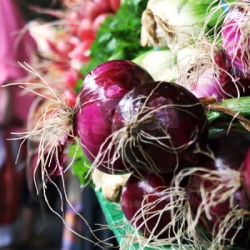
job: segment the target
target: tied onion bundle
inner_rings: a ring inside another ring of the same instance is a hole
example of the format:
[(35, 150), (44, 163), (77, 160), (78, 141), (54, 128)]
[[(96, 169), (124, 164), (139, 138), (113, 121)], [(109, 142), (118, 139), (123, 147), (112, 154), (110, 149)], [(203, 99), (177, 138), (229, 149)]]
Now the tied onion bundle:
[[(135, 232), (134, 236), (143, 247), (152, 246), (158, 247), (167, 244), (181, 248), (185, 244), (194, 248), (202, 247), (206, 249), (223, 249), (232, 247), (236, 242), (239, 232), (248, 231), (248, 185), (246, 179), (248, 167), (245, 172), (237, 171), (248, 164), (247, 154), (241, 155), (236, 168), (225, 173), (227, 178), (220, 177), (228, 168), (218, 172), (208, 180), (209, 186), (203, 185), (207, 173), (217, 171), (212, 167), (207, 167), (203, 160), (205, 155), (210, 157), (213, 163), (216, 150), (211, 145), (211, 140), (208, 136), (209, 129), (218, 125), (229, 130), (231, 125), (239, 128), (249, 135), (244, 129), (249, 129), (246, 118), (242, 119), (239, 114), (249, 116), (248, 112), (243, 113), (238, 106), (242, 98), (227, 101), (223, 98), (243, 96), (243, 92), (237, 91), (242, 82), (234, 80), (243, 75), (247, 80), (246, 70), (239, 75), (236, 66), (228, 54), (226, 46), (222, 49), (213, 49), (219, 53), (208, 54), (209, 62), (195, 82), (188, 75), (175, 79), (176, 83), (161, 81), (154, 82), (152, 77), (140, 67), (127, 61), (110, 61), (100, 65), (87, 76), (83, 84), (75, 106), (68, 109), (68, 105), (63, 105), (62, 113), (58, 112), (61, 103), (59, 100), (57, 106), (50, 115), (45, 117), (49, 125), (43, 131), (53, 128), (40, 144), (41, 148), (45, 145), (47, 149), (38, 151), (39, 167), (43, 171), (45, 166), (40, 165), (48, 162), (42, 158), (51, 159), (54, 151), (50, 150), (60, 145), (64, 146), (71, 142), (72, 138), (78, 137), (84, 153), (92, 164), (90, 170), (97, 169), (109, 174), (122, 174), (127, 172), (131, 174), (124, 187), (121, 198), (121, 204), (125, 215), (132, 225), (142, 233), (142, 237)], [(212, 194), (216, 193), (217, 184), (223, 186), (228, 183), (235, 188), (228, 189), (223, 201), (219, 199), (210, 199)], [(221, 204), (226, 205), (226, 209), (222, 208), (223, 212), (230, 214), (229, 220), (222, 220), (223, 226), (228, 223), (228, 227), (222, 227), (225, 231), (218, 230), (220, 223), (220, 214), (211, 217), (217, 226), (210, 224), (211, 214), (221, 211)], [(215, 97), (216, 105), (206, 106), (199, 98)], [(64, 133), (58, 133), (57, 137), (53, 137), (53, 146), (46, 139), (57, 130)], [(67, 130), (63, 130), (66, 121), (61, 122), (62, 127), (58, 126), (60, 117), (67, 117)], [(188, 80), (192, 80), (192, 88), (184, 88)], [(239, 193), (243, 194), (247, 202), (239, 201)], [(210, 111), (210, 108), (217, 111), (226, 110), (226, 114)], [(191, 202), (194, 195), (200, 203)], [(234, 101), (235, 104), (229, 113), (228, 108)], [(199, 179), (194, 178), (198, 166)], [(231, 155), (230, 150), (226, 150), (224, 155)], [(233, 150), (238, 153), (241, 148), (237, 147)], [(231, 116), (242, 124), (235, 123)], [(231, 86), (236, 86), (236, 90), (230, 90)], [(159, 221), (164, 218), (165, 226)], [(119, 201), (119, 197), (115, 196), (115, 202)], [(188, 68), (188, 73), (195, 70)], [(220, 120), (227, 124), (220, 125)], [(124, 185), (123, 180), (117, 185)], [(47, 173), (58, 173), (52, 170)], [(204, 88), (209, 91), (201, 92)], [(135, 205), (130, 207), (133, 200)], [(60, 173), (64, 174), (64, 167)], [(156, 225), (152, 218), (156, 218)], [(134, 187), (131, 183), (137, 183)], [(198, 220), (195, 214), (199, 215)], [(207, 234), (203, 235), (205, 230)]]

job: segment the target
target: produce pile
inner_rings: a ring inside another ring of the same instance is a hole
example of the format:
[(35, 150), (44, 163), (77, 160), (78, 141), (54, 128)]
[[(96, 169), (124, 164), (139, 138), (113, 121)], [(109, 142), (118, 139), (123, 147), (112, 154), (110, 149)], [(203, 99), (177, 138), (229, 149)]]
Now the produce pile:
[[(115, 14), (107, 17), (96, 32), (90, 48), (88, 61), (83, 63), (80, 72), (84, 78), (83, 83), (76, 84), (77, 95), (74, 105), (70, 105), (43, 81), (50, 98), (39, 106), (39, 111), (34, 111), (31, 120), (34, 125), (26, 138), (37, 145), (36, 156), (32, 173), (36, 173), (39, 168), (43, 181), (48, 180), (52, 182), (55, 177), (62, 176), (69, 168), (79, 177), (83, 185), (94, 183), (96, 190), (101, 189), (105, 199), (116, 204), (123, 213), (130, 226), (121, 244), (121, 249), (129, 249), (136, 242), (140, 248), (164, 249), (164, 246), (172, 246), (178, 249), (246, 249), (249, 244), (250, 208), (250, 148), (249, 104), (250, 100), (249, 29), (250, 1), (165, 0), (133, 1), (124, 0)], [(69, 150), (70, 162), (64, 163)], [(59, 50), (50, 44), (54, 52)]]

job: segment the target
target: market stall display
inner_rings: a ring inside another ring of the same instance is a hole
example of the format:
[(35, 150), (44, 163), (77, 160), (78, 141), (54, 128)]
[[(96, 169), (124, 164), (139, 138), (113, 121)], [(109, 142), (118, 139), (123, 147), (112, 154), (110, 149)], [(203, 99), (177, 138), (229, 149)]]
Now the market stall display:
[[(57, 13), (66, 23), (61, 22), (53, 40), (48, 41), (49, 50), (52, 54), (53, 75), (46, 65), (39, 72), (26, 64), (21, 65), (39, 80), (24, 87), (43, 98), (36, 104), (30, 119), (30, 130), (23, 138), (37, 145), (37, 156), (33, 171), (40, 171), (43, 189), (46, 189), (46, 181), (53, 182), (55, 176), (64, 179), (64, 172), (71, 171), (80, 178), (81, 186), (90, 185), (94, 188), (107, 220), (109, 228), (114, 231), (122, 250), (135, 249), (245, 249), (249, 246), (250, 192), (249, 183), (249, 103), (249, 19), (250, 8), (247, 0), (231, 1), (156, 0), (142, 1), (125, 0), (115, 7), (107, 1), (63, 1), (67, 9), (70, 5), (72, 11)], [(59, 89), (54, 79), (61, 80), (64, 85)], [(66, 90), (75, 91), (73, 96), (69, 97)]]

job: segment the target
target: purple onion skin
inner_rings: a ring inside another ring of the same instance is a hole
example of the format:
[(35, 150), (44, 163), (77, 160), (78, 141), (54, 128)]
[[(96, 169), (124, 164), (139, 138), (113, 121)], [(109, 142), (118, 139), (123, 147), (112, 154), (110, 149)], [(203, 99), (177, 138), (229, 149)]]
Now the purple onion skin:
[[(250, 197), (244, 181), (244, 172), (249, 171), (249, 165), (246, 169), (244, 162), (247, 154), (250, 148), (250, 133), (245, 131), (231, 130), (227, 136), (227, 131), (221, 132), (211, 137), (208, 141), (208, 145), (214, 154), (214, 159), (207, 156), (202, 156), (199, 161), (198, 165), (210, 170), (223, 170), (226, 166), (233, 170), (240, 171), (242, 174), (242, 185), (239, 189), (233, 196), (233, 204), (247, 211), (250, 211)], [(202, 201), (200, 190), (201, 185), (204, 185), (205, 189), (215, 189), (218, 185), (223, 184), (223, 179), (220, 181), (214, 181), (204, 180), (202, 177), (202, 171), (199, 176), (193, 175), (190, 176), (189, 182), (186, 186), (190, 206), (194, 214), (195, 214)], [(219, 217), (224, 217), (231, 211), (230, 206), (230, 201), (228, 198), (224, 203), (220, 203), (212, 207), (211, 208), (210, 213), (212, 217), (212, 221), (208, 219), (205, 213), (202, 213), (200, 218), (199, 225), (203, 227), (207, 232), (211, 234), (213, 233), (214, 225), (219, 222)], [(246, 216), (246, 221), (236, 237), (236, 239), (244, 237), (249, 233), (250, 225), (250, 218)], [(226, 237), (230, 239), (236, 232), (235, 228), (231, 228), (227, 234)], [(215, 233), (218, 233), (218, 228), (216, 225)], [(249, 182), (249, 177), (245, 180)]]
[[(30, 159), (30, 165), (29, 163), (27, 174), (28, 172), (27, 179), (29, 187), (35, 188), (34, 187), (34, 176), (36, 180), (36, 181), (40, 181), (44, 178), (45, 178), (46, 181), (52, 181), (64, 174), (66, 158), (65, 152), (64, 151), (65, 147), (61, 145), (58, 145), (57, 149), (53, 155), (52, 156), (47, 153), (45, 153), (44, 158), (45, 163), (41, 164), (41, 160), (37, 166), (38, 157), (38, 153), (36, 152)], [(42, 175), (42, 173), (44, 173), (44, 177)]]
[(231, 7), (226, 16), (223, 23), (221, 35), (222, 37), (222, 45), (228, 55), (234, 66), (239, 70), (244, 73), (245, 77), (250, 75), (250, 64), (249, 66), (250, 58), (250, 44), (249, 33), (246, 33), (249, 25), (248, 23), (250, 12), (246, 9), (249, 8), (249, 3), (245, 2), (245, 8), (242, 3), (239, 7), (236, 3), (236, 5)]
[[(216, 65), (217, 71), (215, 75), (214, 73), (214, 79), (212, 79), (212, 83), (214, 81), (218, 82), (213, 86), (214, 87), (214, 91), (212, 87), (211, 86), (211, 91), (215, 93), (215, 96), (218, 102), (222, 99), (225, 99), (242, 96), (246, 96), (250, 95), (250, 78), (248, 78), (238, 69), (233, 65), (229, 57), (224, 49), (222, 49), (215, 55), (214, 60)], [(200, 96), (195, 95), (198, 97)]]
[[(129, 91), (136, 86), (152, 80), (151, 76), (148, 72), (138, 65), (128, 60), (111, 60), (113, 61), (108, 61), (98, 66), (89, 73), (87, 74), (85, 78), (79, 94), (79, 100), (77, 104), (76, 125), (76, 133), (78, 134), (83, 151), (91, 163), (98, 153), (101, 145), (111, 133), (111, 123), (113, 114), (120, 99)], [(123, 164), (117, 161), (115, 169), (120, 173), (124, 168)], [(110, 173), (110, 171), (114, 172), (116, 170), (109, 170), (106, 168), (100, 166), (100, 170), (104, 172)]]
[(222, 85), (218, 78), (213, 75), (215, 75), (214, 70), (214, 69), (210, 68), (212, 69), (208, 69), (201, 74), (198, 79), (192, 90), (192, 93), (198, 98), (202, 98), (213, 97), (218, 101), (222, 100), (224, 97), (223, 91), (221, 85)]
[[(125, 145), (126, 156), (125, 160), (129, 162), (133, 167), (156, 173), (168, 173), (177, 170), (178, 168), (185, 167), (190, 164), (195, 164), (199, 158), (199, 153), (194, 153), (198, 144), (202, 149), (206, 142), (208, 131), (208, 123), (204, 108), (198, 99), (192, 93), (182, 86), (173, 83), (165, 82), (150, 82), (135, 88), (126, 95), (119, 103), (113, 117), (113, 131), (116, 131), (130, 123), (133, 118), (138, 115), (137, 109), (145, 103), (145, 97), (148, 97), (154, 89), (154, 94), (149, 97), (145, 106), (155, 109), (163, 105), (168, 105), (168, 108), (159, 109), (153, 113), (153, 121), (146, 123), (135, 123), (136, 125), (130, 133), (135, 136), (142, 131), (158, 138), (167, 134), (172, 138), (158, 139), (169, 148), (162, 148), (156, 141), (152, 144), (153, 140), (145, 138), (141, 139), (139, 138), (136, 143), (129, 143)], [(146, 153), (147, 157), (150, 157), (150, 161), (143, 156), (141, 149)], [(181, 147), (185, 145), (184, 149), (177, 151), (172, 148)], [(156, 167), (150, 168), (150, 162), (154, 162)], [(193, 140), (195, 135), (197, 139)], [(176, 104), (178, 107), (174, 107)]]
[[(153, 235), (157, 236), (160, 232), (171, 220), (171, 211), (164, 211), (161, 215), (156, 211), (161, 211), (169, 204), (170, 200), (168, 199), (164, 199), (152, 208), (149, 212), (151, 214), (144, 214), (144, 218), (135, 219), (134, 215), (135, 216), (139, 215), (136, 213), (141, 209), (143, 200), (147, 196), (146, 202), (148, 203), (155, 202), (159, 199), (163, 197), (163, 192), (166, 188), (170, 187), (172, 179), (172, 174), (164, 174), (160, 176), (158, 175), (146, 172), (141, 172), (140, 176), (136, 173), (132, 174), (128, 180), (123, 188), (120, 201), (123, 213), (129, 222), (146, 237), (148, 238), (152, 233), (154, 229)], [(172, 235), (173, 236), (173, 232), (168, 232), (171, 230), (167, 230), (158, 236), (158, 238), (167, 238)], [(152, 218), (148, 219), (154, 212), (157, 212)], [(156, 223), (159, 219), (159, 223), (155, 229)], [(144, 219), (147, 219), (146, 223)]]

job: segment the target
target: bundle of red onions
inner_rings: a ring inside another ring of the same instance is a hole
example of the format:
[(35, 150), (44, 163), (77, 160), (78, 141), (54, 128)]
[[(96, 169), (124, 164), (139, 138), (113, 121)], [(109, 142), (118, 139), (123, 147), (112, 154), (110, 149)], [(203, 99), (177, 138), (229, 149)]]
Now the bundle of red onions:
[(249, 30), (248, 26), (250, 14), (249, 10), (249, 1), (242, 0), (244, 1), (238, 1), (233, 4), (230, 8), (225, 18), (222, 29), (222, 45), (225, 49), (234, 66), (242, 72), (245, 76), (249, 76), (250, 71), (249, 64)]
[[(201, 33), (196, 42), (186, 57), (191, 59), (186, 61), (184, 66), (181, 61), (177, 63), (178, 73), (176, 81), (177, 83), (186, 86), (197, 98), (203, 98), (212, 97), (218, 101), (225, 99), (244, 96), (249, 96), (250, 92), (250, 84), (249, 80), (250, 72), (249, 57), (250, 59), (249, 40), (249, 26), (250, 8), (249, 1), (243, 0), (229, 2), (226, 13), (222, 13), (217, 26), (214, 27), (214, 32), (212, 37), (210, 37), (206, 34)], [(223, 20), (222, 25), (219, 24), (221, 20)], [(218, 9), (222, 7), (218, 4)]]
[[(227, 247), (232, 246), (249, 236), (250, 216), (250, 206), (249, 171), (250, 167), (249, 163), (250, 149), (250, 134), (246, 131), (232, 129), (230, 132), (224, 131), (211, 136), (208, 142), (208, 150), (201, 158), (197, 167), (192, 168), (181, 171), (176, 179), (185, 177), (189, 177), (188, 183), (185, 187), (187, 193), (187, 197), (191, 212), (192, 218), (189, 224), (189, 230), (196, 240), (200, 238), (197, 235), (197, 227), (201, 227), (210, 236), (209, 249), (223, 249)], [(244, 249), (249, 243), (246, 239)]]
[[(43, 136), (39, 146), (37, 166), (49, 176), (58, 172), (52, 169), (48, 172), (45, 163), (51, 162), (58, 167), (58, 160), (54, 164), (52, 158), (62, 159), (55, 149), (66, 147), (77, 135), (84, 153), (92, 164), (92, 168), (96, 168), (104, 173), (115, 174), (132, 173), (123, 189), (121, 196), (121, 208), (126, 218), (135, 229), (134, 236), (143, 247), (165, 244), (175, 245), (180, 248), (182, 244), (209, 249), (222, 249), (229, 248), (248, 235), (250, 206), (249, 167), (249, 151), (250, 147), (249, 132), (230, 131), (212, 137), (208, 136), (209, 126), (206, 109), (198, 98), (214, 97), (218, 101), (227, 98), (249, 95), (248, 48), (248, 35), (244, 25), (248, 15), (248, 2), (240, 1), (227, 14), (237, 13), (235, 21), (234, 15), (226, 17), (221, 31), (222, 47), (213, 54), (197, 79), (185, 78), (192, 81), (192, 88), (188, 89), (184, 87), (186, 82), (182, 77), (177, 84), (168, 82), (156, 82), (149, 73), (139, 66), (126, 60), (109, 61), (98, 66), (86, 76), (74, 107), (70, 107), (52, 94), (53, 100), (57, 103), (56, 108), (49, 108), (39, 123), (38, 130), (32, 130), (33, 135)], [(196, 71), (194, 67), (186, 71)], [(66, 168), (56, 168), (62, 170), (62, 175)], [(239, 25), (233, 28), (232, 22)]]
[[(208, 234), (203, 246), (212, 249), (211, 247), (220, 248), (233, 245), (248, 226), (249, 195), (248, 174), (249, 157), (247, 153), (250, 147), (249, 132), (231, 132), (212, 138), (208, 138), (209, 126), (205, 107), (195, 95), (185, 88), (175, 83), (154, 81), (148, 72), (136, 64), (125, 60), (112, 60), (98, 66), (86, 76), (74, 107), (71, 107), (47, 86), (47, 90), (52, 92), (47, 96), (48, 100), (39, 117), (35, 119), (34, 127), (30, 134), (27, 138), (38, 144), (38, 150), (33, 170), (36, 176), (40, 170), (43, 179), (53, 180), (55, 176), (62, 175), (68, 168), (65, 164), (63, 157), (65, 148), (78, 136), (84, 153), (88, 158), (93, 167), (110, 174), (132, 173), (124, 187), (121, 196), (121, 207), (127, 220), (136, 228), (134, 237), (140, 236), (138, 241), (148, 246), (155, 244), (169, 244), (179, 246), (183, 244), (194, 244), (199, 245), (201, 237), (199, 227)], [(227, 79), (227, 75), (220, 74), (221, 79)], [(233, 157), (231, 151), (236, 152), (238, 158)]]
[[(246, 96), (250, 95), (249, 76), (249, 1), (242, 0), (231, 4), (221, 29), (221, 43), (209, 48), (215, 53), (209, 54), (209, 65), (201, 64), (202, 72), (197, 79), (197, 83), (190, 78), (190, 72), (195, 70), (195, 67), (188, 67), (186, 81), (181, 78), (177, 79), (179, 85), (185, 86), (187, 80), (192, 80), (192, 88), (188, 90), (174, 84), (165, 82), (151, 82), (135, 87), (120, 100), (114, 113), (112, 123), (112, 134), (104, 143), (94, 163), (98, 168), (102, 158), (109, 158), (111, 162), (121, 158), (125, 165), (134, 171), (123, 188), (121, 199), (121, 206), (127, 220), (136, 228), (133, 239), (137, 237), (142, 247), (153, 246), (155, 242), (180, 246), (186, 243), (194, 248), (199, 247), (206, 249), (229, 249), (236, 245), (241, 249), (245, 249), (249, 244), (249, 240), (241, 241), (249, 238), (250, 214), (250, 194), (249, 175), (250, 143), (249, 124), (242, 123), (244, 127), (235, 124), (240, 129), (236, 130), (230, 128), (230, 122), (226, 122), (223, 132), (207, 137), (208, 130), (205, 111), (198, 98), (214, 97), (218, 101), (225, 99)], [(179, 211), (179, 204), (183, 210), (181, 217), (181, 223), (176, 219)], [(140, 239), (139, 235), (145, 236)]]
[[(76, 107), (76, 133), (79, 137), (82, 148), (84, 153), (91, 162), (95, 161), (101, 146), (106, 139), (112, 132), (112, 121), (115, 110), (119, 102), (128, 91), (137, 86), (153, 80), (149, 73), (138, 65), (132, 62), (124, 60), (113, 60), (104, 63), (98, 66), (85, 77), (83, 84), (78, 97), (78, 101)], [(105, 157), (99, 161), (99, 169), (105, 172), (112, 173), (123, 173), (129, 171), (120, 159), (112, 161)]]

